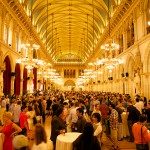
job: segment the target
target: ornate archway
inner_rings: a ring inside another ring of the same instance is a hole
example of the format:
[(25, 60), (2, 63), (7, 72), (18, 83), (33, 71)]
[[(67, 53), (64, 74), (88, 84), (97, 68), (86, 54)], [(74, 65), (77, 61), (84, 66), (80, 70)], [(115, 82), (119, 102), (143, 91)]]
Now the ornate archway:
[(75, 86), (75, 82), (72, 80), (67, 80), (64, 84), (64, 86)]

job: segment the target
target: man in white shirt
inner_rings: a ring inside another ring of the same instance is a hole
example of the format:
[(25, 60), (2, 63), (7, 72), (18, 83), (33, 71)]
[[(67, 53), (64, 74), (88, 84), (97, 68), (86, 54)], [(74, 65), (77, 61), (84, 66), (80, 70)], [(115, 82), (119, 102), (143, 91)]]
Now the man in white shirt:
[(135, 109), (138, 109), (140, 113), (141, 114), (142, 114), (142, 110), (144, 107), (144, 105), (141, 100), (140, 102), (138, 96), (136, 99), (136, 102), (134, 106), (137, 108)]
[(17, 101), (17, 104), (15, 108), (14, 106), (13, 113), (13, 118), (14, 124), (15, 122), (18, 126), (19, 125), (19, 121), (21, 110), (21, 101)]
[(75, 108), (71, 109), (68, 116), (68, 123), (72, 124), (71, 125), (71, 129), (73, 133), (76, 129), (76, 125), (78, 118), (77, 113), (76, 115), (76, 111), (79, 107), (78, 108), (79, 103), (77, 103), (79, 102), (75, 103)]

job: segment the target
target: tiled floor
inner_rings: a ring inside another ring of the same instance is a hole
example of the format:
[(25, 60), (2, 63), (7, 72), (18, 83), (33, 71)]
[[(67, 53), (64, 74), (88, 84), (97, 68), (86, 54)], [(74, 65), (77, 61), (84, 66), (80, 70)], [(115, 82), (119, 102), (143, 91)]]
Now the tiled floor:
[[(51, 123), (51, 117), (47, 117), (46, 120), (44, 127), (45, 126), (46, 133), (47, 131), (48, 145), (48, 150), (53, 150), (53, 145), (50, 139), (51, 124), (50, 121)], [(123, 141), (118, 141), (118, 145), (121, 150), (135, 150), (135, 144), (131, 142), (128, 142), (127, 139), (123, 139)], [(112, 145), (111, 141), (107, 137), (104, 133), (103, 135), (102, 140), (103, 143), (102, 150), (108, 150), (110, 149)]]

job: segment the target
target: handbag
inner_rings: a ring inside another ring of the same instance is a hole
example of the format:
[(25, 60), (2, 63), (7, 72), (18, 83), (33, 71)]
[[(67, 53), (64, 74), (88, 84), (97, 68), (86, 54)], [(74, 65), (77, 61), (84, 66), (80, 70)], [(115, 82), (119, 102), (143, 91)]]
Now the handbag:
[(149, 150), (148, 144), (136, 144), (136, 149), (139, 150)]

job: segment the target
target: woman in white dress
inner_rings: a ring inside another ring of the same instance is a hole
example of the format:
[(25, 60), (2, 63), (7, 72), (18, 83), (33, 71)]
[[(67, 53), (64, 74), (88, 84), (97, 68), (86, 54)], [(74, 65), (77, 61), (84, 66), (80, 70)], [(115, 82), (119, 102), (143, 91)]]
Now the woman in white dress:
[(32, 130), (34, 125), (33, 123), (33, 119), (35, 116), (35, 112), (32, 107), (33, 106), (28, 106), (28, 112), (26, 113), (28, 120), (27, 118), (29, 129), (30, 130)]
[(102, 126), (100, 122), (101, 120), (100, 114), (98, 113), (93, 113), (92, 115), (92, 119), (94, 131), (94, 136), (96, 136), (101, 146), (102, 129)]
[(31, 150), (47, 150), (47, 138), (46, 133), (44, 127), (40, 124), (36, 124), (34, 130), (33, 129), (33, 134), (34, 142), (32, 147)]

